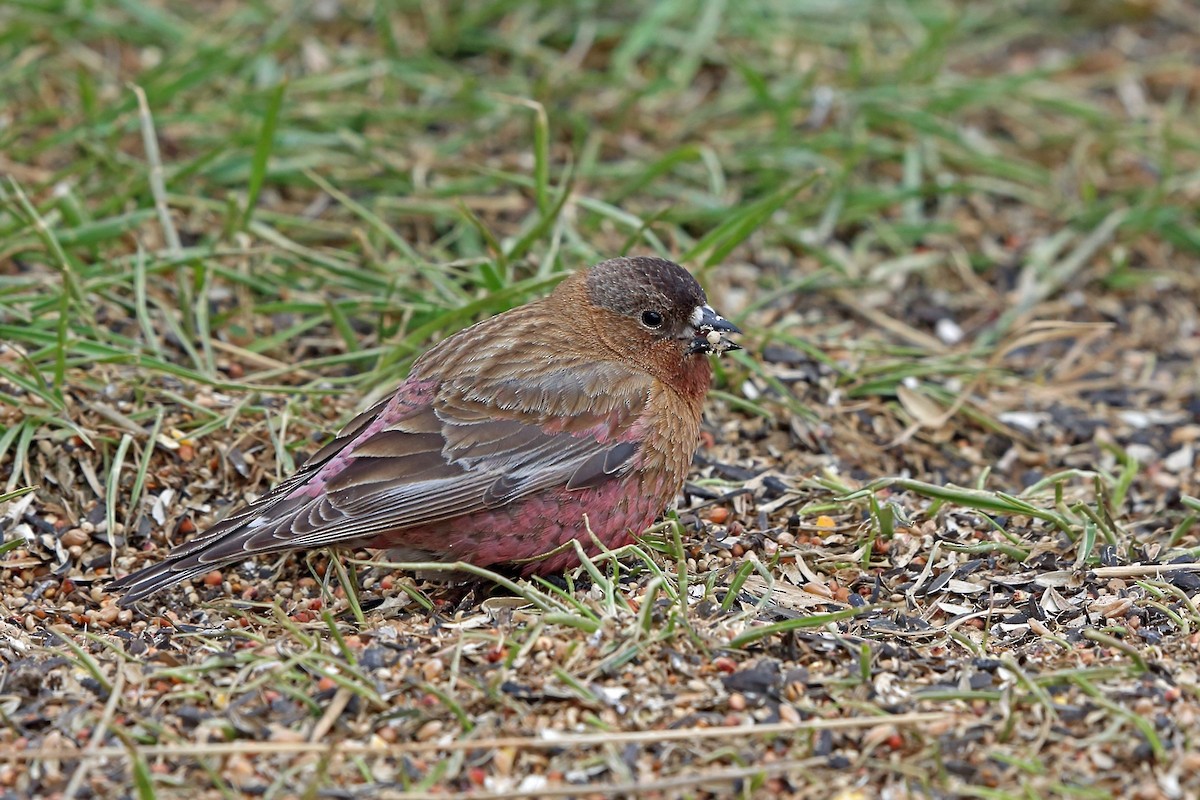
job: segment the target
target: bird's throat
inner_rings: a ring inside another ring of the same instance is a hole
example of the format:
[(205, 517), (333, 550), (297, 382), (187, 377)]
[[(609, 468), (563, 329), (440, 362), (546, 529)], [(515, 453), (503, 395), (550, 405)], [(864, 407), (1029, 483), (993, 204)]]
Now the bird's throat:
[(712, 375), (712, 366), (710, 358), (703, 354), (686, 355), (681, 361), (678, 373), (667, 383), (679, 393), (682, 397), (696, 408), (700, 407), (711, 385)]

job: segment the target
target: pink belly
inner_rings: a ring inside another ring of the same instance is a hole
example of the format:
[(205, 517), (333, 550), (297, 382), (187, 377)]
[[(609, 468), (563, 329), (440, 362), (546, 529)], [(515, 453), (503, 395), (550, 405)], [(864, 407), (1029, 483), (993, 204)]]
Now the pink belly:
[[(484, 566), (528, 559), (556, 549), (576, 538), (590, 556), (599, 552), (588, 533), (587, 526), (609, 550), (624, 546), (651, 525), (677, 491), (676, 486), (664, 487), (659, 480), (647, 487), (636, 475), (593, 489), (574, 491), (556, 489), (532, 496), (510, 505), (441, 523), (384, 534), (369, 543), (371, 547), (399, 550), (405, 560), (462, 561)], [(524, 574), (559, 572), (580, 563), (573, 546), (555, 555), (523, 566)]]

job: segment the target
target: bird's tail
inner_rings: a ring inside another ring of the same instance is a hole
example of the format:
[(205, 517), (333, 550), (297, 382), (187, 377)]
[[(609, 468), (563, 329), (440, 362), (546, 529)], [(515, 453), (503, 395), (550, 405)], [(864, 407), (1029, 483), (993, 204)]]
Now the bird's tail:
[[(275, 532), (289, 528), (294, 513), (308, 502), (308, 498), (288, 498), (289, 493), (305, 473), (299, 473), (259, 499), (240, 507), (204, 532), (176, 546), (159, 562), (115, 580), (108, 585), (108, 590), (124, 593), (117, 605), (125, 607), (173, 585), (253, 556), (293, 549), (285, 536), (271, 536)], [(263, 533), (263, 543), (255, 547), (248, 546), (248, 540), (256, 533)]]
[(127, 607), (159, 591), (212, 570), (216, 565), (209, 563), (201, 563), (194, 554), (177, 559), (169, 557), (165, 560), (112, 581), (107, 588), (110, 592), (114, 591), (123, 593), (118, 602), (119, 607)]

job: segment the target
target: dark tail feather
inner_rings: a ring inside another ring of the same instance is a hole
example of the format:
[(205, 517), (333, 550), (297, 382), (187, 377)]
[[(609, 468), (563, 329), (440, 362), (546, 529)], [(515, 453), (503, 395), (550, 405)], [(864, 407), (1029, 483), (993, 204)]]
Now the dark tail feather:
[(115, 580), (108, 585), (107, 590), (123, 592), (122, 597), (118, 601), (119, 607), (126, 607), (168, 587), (210, 571), (216, 565), (201, 563), (195, 557), (173, 560), (167, 559)]
[[(290, 543), (286, 534), (290, 529), (295, 510), (286, 504), (280, 507), (286, 514), (280, 519), (252, 528), (247, 525), (263, 511), (263, 503), (256, 503), (241, 509), (194, 538), (176, 546), (159, 562), (115, 580), (108, 585), (108, 590), (123, 592), (117, 605), (126, 607), (159, 591), (176, 584), (255, 556), (266, 555), (300, 549)], [(296, 505), (303, 509), (304, 501)]]
[(275, 495), (282, 489), (278, 488), (256, 502), (239, 508), (234, 512), (199, 535), (174, 547), (163, 560), (110, 583), (107, 590), (124, 592), (117, 605), (126, 607), (163, 589), (231, 563), (236, 563), (258, 553), (285, 550), (286, 546), (276, 542), (274, 547), (267, 547), (252, 551), (245, 547), (248, 532), (246, 524), (278, 501)]

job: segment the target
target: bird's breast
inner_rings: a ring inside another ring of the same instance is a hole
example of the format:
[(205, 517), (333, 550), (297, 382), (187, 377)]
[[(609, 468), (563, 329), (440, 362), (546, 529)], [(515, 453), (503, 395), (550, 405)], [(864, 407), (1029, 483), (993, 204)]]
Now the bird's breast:
[(642, 443), (635, 467), (638, 471), (661, 476), (673, 495), (682, 485), (699, 441), (702, 396), (695, 401), (656, 381), (641, 419), (630, 434)]

